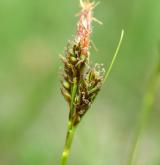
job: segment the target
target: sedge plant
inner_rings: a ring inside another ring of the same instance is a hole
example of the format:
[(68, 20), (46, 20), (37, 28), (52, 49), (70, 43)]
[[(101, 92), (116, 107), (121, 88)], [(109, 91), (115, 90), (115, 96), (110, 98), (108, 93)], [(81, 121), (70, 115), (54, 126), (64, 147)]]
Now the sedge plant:
[(122, 42), (124, 32), (122, 29), (121, 37), (114, 55), (109, 67), (106, 72), (102, 64), (91, 65), (90, 60), (90, 55), (89, 48), (91, 43), (90, 38), (92, 30), (92, 21), (94, 20), (100, 23), (97, 19), (93, 17), (93, 10), (97, 5), (99, 3), (91, 2), (87, 0), (80, 1), (81, 10), (79, 14), (79, 20), (77, 24), (77, 29), (76, 34), (74, 40), (69, 42), (66, 47), (64, 55), (60, 57), (64, 65), (64, 68), (62, 73), (61, 88), (61, 92), (68, 104), (69, 110), (69, 114), (67, 132), (64, 150), (61, 157), (61, 165), (66, 165), (70, 151), (73, 139), (76, 129), (84, 116), (88, 110), (89, 110), (97, 95), (101, 89), (105, 81), (107, 80), (110, 73), (113, 65), (115, 61)]

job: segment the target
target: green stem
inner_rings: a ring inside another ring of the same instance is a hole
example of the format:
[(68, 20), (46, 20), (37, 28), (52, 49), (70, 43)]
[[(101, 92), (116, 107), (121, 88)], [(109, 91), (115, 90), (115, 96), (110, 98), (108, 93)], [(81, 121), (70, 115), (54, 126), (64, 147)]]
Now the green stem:
[(61, 161), (61, 165), (66, 165), (67, 164), (68, 156), (69, 156), (72, 143), (76, 127), (74, 126), (73, 125), (71, 121), (68, 122), (68, 127), (66, 139), (63, 153), (62, 154)]
[(69, 118), (70, 120), (74, 112), (74, 102), (77, 90), (78, 84), (77, 85), (77, 80), (78, 79), (74, 78), (73, 83), (71, 94), (71, 98), (70, 111)]
[(156, 94), (157, 89), (159, 84), (160, 76), (160, 62), (152, 78), (145, 96), (144, 97), (142, 108), (142, 110), (139, 122), (137, 126), (137, 127), (134, 139), (132, 145), (131, 150), (128, 161), (127, 165), (134, 165), (135, 163), (136, 155), (140, 142), (141, 137), (143, 134), (143, 132), (148, 121), (148, 119), (152, 110), (152, 109), (154, 102)]
[(73, 84), (71, 92), (71, 98), (70, 111), (68, 123), (68, 127), (67, 132), (65, 144), (63, 153), (62, 154), (61, 161), (61, 165), (66, 165), (67, 163), (68, 158), (69, 156), (72, 143), (76, 127), (74, 125), (73, 112), (74, 114), (74, 102), (77, 90), (78, 85), (77, 83), (77, 79), (75, 78), (74, 77)]

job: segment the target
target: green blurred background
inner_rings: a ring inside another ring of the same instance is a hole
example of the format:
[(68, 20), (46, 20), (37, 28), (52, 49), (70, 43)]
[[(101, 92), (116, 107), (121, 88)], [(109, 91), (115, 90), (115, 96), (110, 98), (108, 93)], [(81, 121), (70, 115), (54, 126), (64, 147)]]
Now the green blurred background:
[[(78, 18), (73, 16), (79, 11), (79, 0), (0, 0), (0, 165), (58, 165), (63, 148), (65, 138), (68, 113), (67, 105), (60, 93), (60, 70), (63, 67), (59, 59), (59, 54), (63, 52), (65, 46), (68, 40), (73, 38), (76, 30), (76, 23)], [(147, 90), (150, 79), (156, 67), (159, 56), (158, 51), (158, 44), (160, 40), (160, 0), (101, 0), (101, 4), (95, 10), (95, 17), (103, 22), (103, 26), (94, 23), (93, 28), (93, 34), (92, 38), (99, 50), (97, 53), (91, 48), (91, 57), (94, 62), (104, 63), (106, 67), (109, 65), (118, 41), (122, 27), (125, 31), (125, 35), (122, 47), (109, 79), (91, 109), (85, 117), (77, 130), (69, 160), (69, 165), (125, 165), (127, 161), (133, 138), (136, 126), (142, 107), (143, 98)], [(154, 105), (152, 110), (138, 150), (136, 165), (160, 165), (160, 99), (160, 87), (156, 94)]]

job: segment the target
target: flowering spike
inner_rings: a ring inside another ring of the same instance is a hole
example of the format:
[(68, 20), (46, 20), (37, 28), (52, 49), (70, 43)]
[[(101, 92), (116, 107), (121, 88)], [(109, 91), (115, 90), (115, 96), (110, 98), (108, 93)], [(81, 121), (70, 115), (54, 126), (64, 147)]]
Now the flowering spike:
[(90, 38), (92, 30), (92, 20), (96, 20), (93, 16), (93, 9), (99, 4), (97, 3), (91, 2), (88, 0), (83, 0), (85, 1), (80, 0), (81, 11), (80, 12), (79, 16), (79, 20), (77, 24), (77, 30), (76, 34), (75, 39), (72, 43), (71, 41), (66, 48), (65, 52), (65, 56), (61, 56), (61, 59), (64, 64), (64, 69), (62, 87), (62, 93), (65, 98), (69, 104), (70, 110), (69, 118), (73, 123), (73, 125), (77, 125), (81, 120), (81, 119), (90, 107), (101, 88), (104, 77), (104, 69), (102, 65), (96, 64), (92, 67), (89, 61), (89, 49), (91, 41)]

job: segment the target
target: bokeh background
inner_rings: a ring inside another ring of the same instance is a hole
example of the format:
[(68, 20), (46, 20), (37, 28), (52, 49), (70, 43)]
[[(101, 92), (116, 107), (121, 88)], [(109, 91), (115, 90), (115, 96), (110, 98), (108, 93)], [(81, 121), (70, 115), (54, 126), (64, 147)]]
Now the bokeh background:
[[(58, 165), (63, 148), (65, 138), (68, 113), (67, 105), (60, 93), (60, 72), (62, 65), (59, 59), (59, 54), (63, 52), (65, 46), (68, 40), (73, 38), (76, 30), (76, 23), (78, 18), (74, 16), (79, 10), (79, 0), (6, 0), (0, 0), (0, 165)], [(160, 54), (158, 50), (160, 38), (160, 0), (123, 0), (119, 1), (115, 0), (101, 0), (101, 4), (96, 9), (94, 13), (96, 18), (103, 22), (103, 26), (94, 23), (92, 39), (100, 51), (96, 52), (91, 47), (91, 57), (93, 62), (104, 63), (107, 68), (110, 62), (119, 39), (122, 27), (125, 31), (125, 35), (122, 47), (109, 79), (103, 88), (91, 109), (84, 118), (77, 131), (74, 140), (68, 165), (123, 165), (127, 164), (128, 157), (141, 111), (145, 94), (147, 93), (148, 85), (157, 65)], [(154, 104), (150, 112), (149, 118), (138, 149), (135, 165), (160, 165), (160, 98), (160, 88), (157, 88), (154, 99)]]

